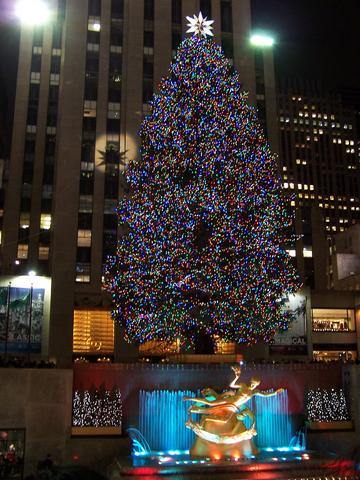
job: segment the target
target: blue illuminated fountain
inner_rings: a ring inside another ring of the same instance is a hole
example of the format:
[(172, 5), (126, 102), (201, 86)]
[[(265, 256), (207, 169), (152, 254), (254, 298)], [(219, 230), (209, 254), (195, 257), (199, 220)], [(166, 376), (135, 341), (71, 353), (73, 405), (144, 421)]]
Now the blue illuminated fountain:
[[(194, 440), (195, 434), (184, 426), (188, 415), (188, 405), (183, 400), (183, 396), (195, 396), (195, 392), (185, 391), (171, 391), (167, 390), (147, 391), (141, 390), (140, 394), (139, 411), (139, 430), (148, 443), (152, 451), (169, 452), (188, 451)], [(262, 449), (283, 449), (289, 447), (291, 440), (294, 435), (292, 424), (288, 409), (288, 395), (286, 389), (276, 396), (268, 397), (253, 397), (245, 406), (254, 411), (256, 418), (256, 428), (258, 433), (255, 439), (256, 445)]]

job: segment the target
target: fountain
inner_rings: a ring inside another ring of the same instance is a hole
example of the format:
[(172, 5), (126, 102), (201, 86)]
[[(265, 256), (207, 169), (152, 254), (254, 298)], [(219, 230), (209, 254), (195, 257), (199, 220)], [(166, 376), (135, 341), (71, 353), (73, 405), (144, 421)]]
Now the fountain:
[[(192, 403), (189, 410), (193, 414), (208, 413), (205, 408), (198, 405), (207, 398), (210, 405), (213, 400), (210, 393), (216, 396), (216, 392), (207, 389), (203, 391), (207, 397), (199, 398), (199, 392), (162, 390), (152, 391), (140, 391), (139, 412), (139, 430), (148, 443), (152, 452), (188, 452), (194, 443), (195, 438), (194, 431), (199, 435), (199, 416), (193, 418), (189, 421), (188, 402), (184, 402), (184, 398)], [(257, 434), (253, 439), (256, 446), (261, 449), (266, 448), (288, 448), (294, 433), (292, 429), (292, 424), (288, 409), (288, 396), (287, 391), (282, 389), (277, 392), (261, 392), (251, 390), (250, 398), (242, 400), (239, 412), (253, 412), (256, 419), (256, 430)], [(242, 421), (244, 425), (243, 431), (250, 431), (252, 420), (248, 414), (244, 414)], [(236, 381), (240, 373), (229, 387), (236, 388)], [(235, 397), (231, 390), (231, 401)], [(248, 439), (242, 438), (247, 441), (252, 439), (252, 434)], [(256, 453), (256, 449), (252, 449), (251, 454)], [(185, 429), (185, 423), (189, 427)], [(239, 389), (234, 391), (240, 393)]]

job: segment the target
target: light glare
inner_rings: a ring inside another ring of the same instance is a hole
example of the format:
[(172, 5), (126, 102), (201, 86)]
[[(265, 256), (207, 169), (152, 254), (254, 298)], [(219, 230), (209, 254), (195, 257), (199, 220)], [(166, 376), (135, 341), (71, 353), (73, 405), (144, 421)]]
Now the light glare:
[(50, 11), (47, 5), (41, 0), (20, 0), (16, 6), (15, 12), (17, 16), (23, 24), (31, 26), (37, 25), (41, 25), (47, 22), (50, 16)]
[(274, 42), (274, 40), (272, 37), (265, 35), (257, 34), (253, 34), (250, 39), (250, 43), (255, 46), (269, 47), (273, 46)]

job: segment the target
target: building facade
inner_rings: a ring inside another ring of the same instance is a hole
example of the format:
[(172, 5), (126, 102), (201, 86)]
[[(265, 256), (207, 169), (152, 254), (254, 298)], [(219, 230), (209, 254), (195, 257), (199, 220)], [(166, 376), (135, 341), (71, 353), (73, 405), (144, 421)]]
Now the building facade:
[(123, 170), (128, 160), (138, 155), (137, 132), (144, 114), (148, 111), (148, 103), (159, 82), (168, 70), (172, 58), (187, 29), (185, 17), (201, 11), (214, 20), (215, 41), (220, 43), (240, 74), (244, 89), (249, 91), (249, 100), (253, 105), (258, 104), (261, 119), (273, 146), (277, 151), (276, 103), (272, 52), (255, 52), (249, 44), (250, 27), (250, 0), (49, 0), (53, 20), (41, 28), (22, 27), (10, 165), (2, 228), (2, 274), (8, 276), (26, 274), (31, 268), (39, 275), (51, 276), (51, 301), (48, 337), (42, 352), (64, 365), (70, 365), (73, 354), (115, 355), (116, 359), (126, 356), (118, 342), (121, 336), (116, 333), (114, 346), (114, 327), (110, 317), (110, 301), (102, 290), (103, 267), (106, 257), (114, 251), (118, 234), (115, 208), (123, 186)]

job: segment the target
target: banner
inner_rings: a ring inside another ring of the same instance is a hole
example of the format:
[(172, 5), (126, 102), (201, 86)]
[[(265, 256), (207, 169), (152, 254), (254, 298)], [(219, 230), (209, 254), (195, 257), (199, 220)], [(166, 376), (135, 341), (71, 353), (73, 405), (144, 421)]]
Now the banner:
[(275, 335), (272, 347), (296, 347), (289, 350), (306, 350), (307, 343), (306, 338), (307, 310), (307, 297), (299, 292), (298, 294), (292, 295), (289, 300), (285, 305), (286, 309), (291, 311), (294, 317), (294, 319), (290, 325), (288, 330), (284, 332), (278, 333)]
[(0, 287), (0, 352), (19, 353), (41, 353), (41, 333), (44, 314), (44, 300), (45, 290), (40, 288)]

